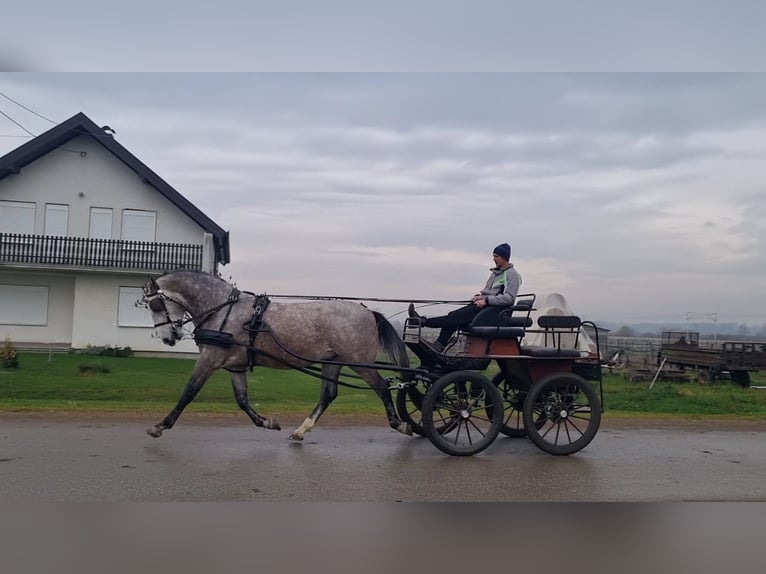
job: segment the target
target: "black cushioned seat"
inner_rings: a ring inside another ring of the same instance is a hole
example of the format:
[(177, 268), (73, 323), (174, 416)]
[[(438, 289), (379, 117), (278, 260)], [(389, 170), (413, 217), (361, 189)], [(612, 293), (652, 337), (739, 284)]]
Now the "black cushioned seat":
[(521, 346), (520, 351), (522, 355), (537, 357), (557, 357), (576, 358), (581, 357), (581, 352), (576, 349), (550, 347), (538, 346)]
[[(499, 306), (488, 306), (481, 310), (474, 318), (469, 326), (467, 331), (469, 335), (486, 338), (501, 339), (513, 339), (525, 336), (525, 328), (532, 326), (533, 322), (529, 315), (531, 308), (532, 300), (519, 300), (516, 305), (503, 307)], [(514, 311), (521, 311), (521, 315), (513, 316)]]
[(571, 329), (569, 330), (579, 329), (581, 325), (581, 319), (577, 316), (553, 315), (546, 315), (538, 317), (538, 325), (544, 329)]

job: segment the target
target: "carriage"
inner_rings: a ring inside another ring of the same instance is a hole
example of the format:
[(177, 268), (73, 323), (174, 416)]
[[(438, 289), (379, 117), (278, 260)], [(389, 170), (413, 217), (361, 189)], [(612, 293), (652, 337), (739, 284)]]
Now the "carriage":
[[(510, 437), (527, 437), (541, 450), (554, 455), (570, 455), (587, 446), (598, 432), (603, 406), (602, 376), (598, 340), (592, 352), (577, 350), (583, 326), (590, 324), (573, 315), (545, 315), (538, 317), (536, 327), (530, 313), (534, 310), (535, 294), (518, 295), (513, 307), (488, 307), (479, 312), (468, 328), (459, 333), (457, 345), (463, 348), (456, 353), (436, 351), (424, 338), (419, 321), (406, 320), (402, 339), (420, 361), (422, 371), (411, 381), (402, 385), (397, 394), (397, 409), (400, 417), (410, 423), (414, 432), (426, 436), (441, 451), (454, 456), (474, 455), (488, 447), (501, 433)], [(542, 335), (539, 345), (524, 344), (531, 334)], [(498, 372), (489, 380), (485, 374), (494, 360)], [(598, 393), (591, 383), (597, 383)]]
[[(215, 370), (222, 369), (229, 371), (237, 404), (258, 427), (280, 430), (277, 420), (258, 414), (249, 403), (246, 371), (256, 366), (299, 370), (321, 379), (320, 399), (310, 414), (289, 437), (300, 442), (336, 397), (345, 376), (363, 379), (381, 398), (391, 427), (402, 433), (425, 435), (442, 452), (456, 456), (470, 456), (485, 450), (502, 433), (511, 437), (528, 437), (540, 449), (554, 455), (571, 455), (589, 444), (599, 429), (602, 411), (603, 391), (598, 340), (592, 352), (578, 350), (583, 325), (596, 326), (573, 315), (549, 314), (532, 319), (536, 295), (519, 295), (512, 307), (486, 307), (457, 338), (464, 344), (459, 353), (437, 351), (424, 339), (420, 324), (407, 319), (401, 336), (382, 314), (352, 301), (327, 298), (300, 303), (282, 304), (262, 295), (240, 290), (217, 276), (180, 270), (147, 281), (141, 303), (150, 309), (159, 337), (169, 346), (184, 337), (183, 326), (193, 324), (193, 336), (201, 352), (178, 403), (163, 420), (146, 431), (155, 438), (171, 427)], [(417, 367), (410, 366), (407, 348), (420, 360)], [(393, 362), (377, 360), (381, 346)], [(486, 374), (493, 360), (498, 370), (490, 380)], [(541, 345), (528, 342), (536, 335)], [(341, 372), (345, 366), (357, 375)], [(386, 380), (381, 372), (394, 373)], [(598, 382), (599, 394), (590, 382)], [(397, 391), (395, 404), (391, 393)]]

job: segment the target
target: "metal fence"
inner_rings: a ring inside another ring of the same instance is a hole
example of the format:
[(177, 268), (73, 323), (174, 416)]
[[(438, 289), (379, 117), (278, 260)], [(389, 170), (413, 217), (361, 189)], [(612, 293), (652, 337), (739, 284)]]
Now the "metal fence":
[(41, 265), (159, 271), (181, 269), (202, 270), (203, 245), (147, 242), (103, 239), (0, 233), (0, 264), (5, 263)]

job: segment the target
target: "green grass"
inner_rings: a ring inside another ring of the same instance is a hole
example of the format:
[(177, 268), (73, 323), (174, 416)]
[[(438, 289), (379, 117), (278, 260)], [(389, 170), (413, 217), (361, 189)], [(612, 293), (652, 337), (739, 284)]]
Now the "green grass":
[[(673, 415), (703, 416), (707, 415), (747, 417), (766, 417), (766, 390), (750, 388), (746, 389), (727, 381), (716, 381), (703, 385), (696, 382), (676, 383), (657, 381), (650, 391), (648, 382), (635, 383), (626, 381), (621, 375), (610, 375), (605, 379), (605, 405), (608, 411), (632, 413), (649, 413)], [(752, 384), (757, 386), (766, 385), (766, 376), (761, 373), (751, 373)]]
[[(168, 410), (176, 404), (193, 369), (194, 360), (184, 359), (99, 357), (97, 362), (112, 372), (80, 372), (80, 365), (93, 362), (92, 357), (69, 354), (53, 354), (50, 364), (48, 354), (20, 353), (20, 368), (13, 370), (0, 370), (0, 410)], [(317, 401), (320, 383), (318, 379), (293, 370), (278, 370), (257, 368), (248, 374), (250, 400), (254, 407), (268, 413), (276, 412), (307, 413)], [(193, 411), (216, 412), (235, 412), (239, 410), (235, 403), (228, 373), (221, 371), (214, 374), (188, 408)], [(333, 404), (333, 411), (352, 413), (383, 413), (382, 406), (374, 391), (341, 388), (338, 399)], [(354, 383), (366, 387), (363, 381)]]
[[(0, 370), (0, 410), (38, 410), (167, 411), (175, 405), (191, 373), (194, 360), (182, 359), (100, 357), (95, 360), (81, 355), (53, 354), (50, 363), (48, 354), (19, 353), (20, 367), (14, 370)], [(650, 391), (648, 382), (633, 383), (616, 374), (606, 376), (604, 386), (606, 411), (611, 415), (622, 416), (658, 415), (692, 417), (701, 416), (759, 418), (766, 417), (766, 390), (744, 389), (729, 382), (714, 382), (709, 384), (657, 382)], [(293, 413), (307, 414), (318, 399), (320, 380), (296, 371), (257, 368), (248, 374), (250, 399), (256, 409), (266, 414)], [(227, 373), (220, 371), (213, 376), (188, 408), (192, 411), (217, 413), (238, 412)], [(374, 391), (341, 388), (332, 409), (334, 413), (383, 414), (383, 407)], [(94, 363), (111, 372), (80, 372), (80, 365)], [(753, 373), (752, 385), (766, 385), (766, 373)], [(356, 384), (367, 387), (362, 381), (350, 381)], [(488, 371), (489, 377), (496, 371), (496, 367)]]

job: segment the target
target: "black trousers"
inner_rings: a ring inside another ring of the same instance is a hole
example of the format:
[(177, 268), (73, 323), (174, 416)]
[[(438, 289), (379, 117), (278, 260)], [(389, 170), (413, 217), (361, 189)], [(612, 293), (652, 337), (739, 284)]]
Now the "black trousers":
[(436, 328), (441, 328), (441, 331), (437, 339), (444, 347), (456, 330), (461, 327), (467, 327), (481, 309), (477, 305), (471, 304), (452, 311), (445, 316), (431, 317), (427, 318), (425, 322), (425, 327)]

